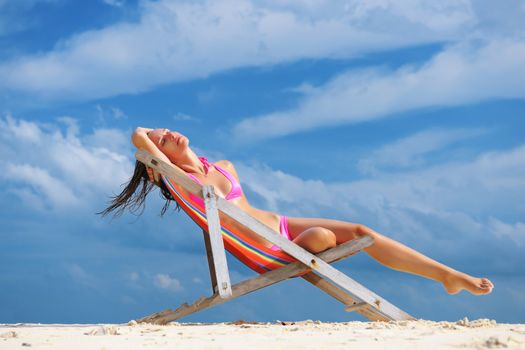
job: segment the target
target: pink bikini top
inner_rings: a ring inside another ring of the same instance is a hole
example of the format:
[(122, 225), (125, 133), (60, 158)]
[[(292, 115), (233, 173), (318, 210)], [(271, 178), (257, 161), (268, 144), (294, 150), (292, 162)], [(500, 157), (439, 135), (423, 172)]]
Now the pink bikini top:
[[(224, 169), (216, 165), (209, 163), (205, 157), (199, 157), (199, 159), (204, 166), (206, 175), (210, 167), (212, 166), (226, 177), (230, 181), (231, 185), (231, 189), (229, 193), (225, 197), (226, 200), (230, 200), (236, 198), (241, 197), (243, 192), (240, 184), (235, 177), (228, 172)], [(186, 174), (192, 179), (198, 183), (202, 185), (204, 184), (196, 177), (192, 174)], [(198, 203), (203, 201), (199, 198), (193, 195), (191, 196), (194, 200), (198, 199)]]

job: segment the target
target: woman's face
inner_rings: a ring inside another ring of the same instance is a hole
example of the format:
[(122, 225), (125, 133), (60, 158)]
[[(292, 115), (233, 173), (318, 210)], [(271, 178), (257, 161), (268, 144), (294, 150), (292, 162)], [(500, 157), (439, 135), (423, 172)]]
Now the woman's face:
[(148, 133), (149, 137), (155, 144), (169, 159), (173, 161), (188, 147), (189, 143), (189, 139), (185, 136), (177, 132), (166, 129), (155, 129)]

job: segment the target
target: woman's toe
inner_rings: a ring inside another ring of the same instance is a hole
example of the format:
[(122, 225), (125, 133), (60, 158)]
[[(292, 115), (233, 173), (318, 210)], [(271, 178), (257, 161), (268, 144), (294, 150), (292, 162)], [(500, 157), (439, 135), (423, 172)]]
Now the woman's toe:
[(492, 288), (494, 287), (493, 283), (488, 279), (487, 278), (483, 278), (482, 281), (483, 285), (487, 285), (491, 287)]

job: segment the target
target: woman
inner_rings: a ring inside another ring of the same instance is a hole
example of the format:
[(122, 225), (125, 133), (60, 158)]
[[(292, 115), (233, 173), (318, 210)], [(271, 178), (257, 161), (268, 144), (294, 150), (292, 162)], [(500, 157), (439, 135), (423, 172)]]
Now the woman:
[[(475, 295), (489, 294), (494, 286), (488, 278), (477, 278), (455, 270), (428, 257), (361, 224), (327, 219), (314, 218), (284, 217), (271, 212), (260, 210), (251, 206), (243, 193), (234, 166), (228, 161), (219, 161), (210, 165), (205, 158), (200, 158), (190, 149), (188, 138), (181, 134), (167, 129), (150, 129), (138, 127), (132, 135), (133, 144), (138, 148), (142, 148), (165, 162), (174, 164), (185, 171), (193, 180), (202, 184), (213, 185), (218, 195), (223, 197), (293, 242), (313, 253), (317, 253), (363, 235), (371, 235), (374, 239), (374, 244), (364, 249), (370, 256), (382, 264), (396, 270), (418, 275), (441, 282), (449, 294), (455, 294), (464, 289)], [(137, 162), (133, 176), (120, 195), (116, 196), (109, 207), (101, 213), (105, 215), (116, 210), (116, 214), (120, 214), (127, 208), (133, 211), (142, 208), (146, 197), (153, 187), (146, 168), (142, 163)], [(156, 182), (167, 201), (162, 211), (164, 213), (172, 197), (163, 183), (155, 175)], [(253, 239), (270, 247), (271, 243), (254, 234)], [(137, 194), (138, 185), (143, 186)]]

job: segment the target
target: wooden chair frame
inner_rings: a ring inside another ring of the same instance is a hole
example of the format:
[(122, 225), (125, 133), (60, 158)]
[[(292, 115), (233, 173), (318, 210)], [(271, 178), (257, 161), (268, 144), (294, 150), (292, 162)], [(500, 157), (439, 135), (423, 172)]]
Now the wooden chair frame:
[[(175, 310), (168, 309), (142, 318), (137, 322), (166, 324), (204, 309), (233, 299), (289, 278), (306, 271), (301, 277), (345, 305), (345, 311), (355, 311), (370, 320), (413, 320), (414, 318), (335, 268), (330, 263), (340, 260), (373, 244), (373, 237), (365, 236), (349, 241), (316, 255), (309, 252), (281, 235), (248, 214), (236, 206), (215, 194), (213, 186), (202, 186), (189, 179), (185, 172), (173, 165), (168, 165), (141, 148), (135, 155), (138, 160), (174, 181), (187, 191), (203, 199), (208, 223), (208, 232), (203, 231), (213, 293), (211, 297), (202, 297), (189, 306), (186, 302)], [(224, 245), (222, 238), (219, 211), (278, 247), (298, 261), (231, 286)]]

